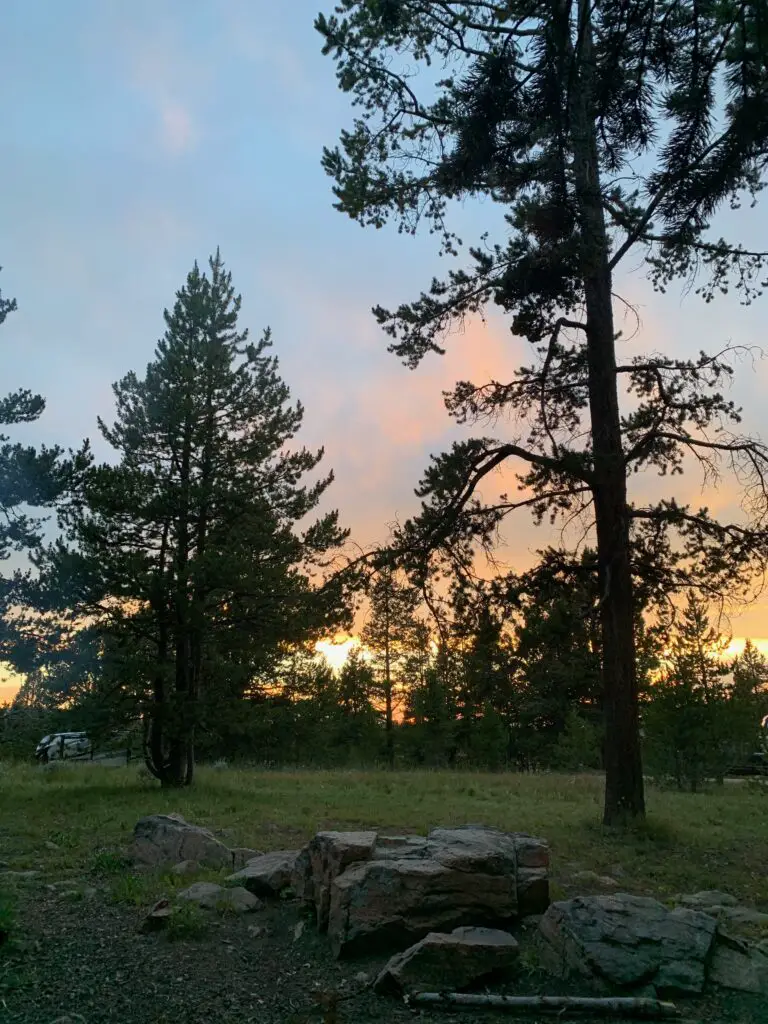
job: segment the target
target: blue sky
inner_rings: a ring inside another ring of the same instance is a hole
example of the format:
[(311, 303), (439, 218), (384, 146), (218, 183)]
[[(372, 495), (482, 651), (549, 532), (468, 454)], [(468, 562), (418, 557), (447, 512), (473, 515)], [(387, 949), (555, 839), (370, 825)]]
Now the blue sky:
[[(527, 353), (499, 320), (471, 327), (443, 360), (430, 359), (414, 374), (399, 365), (368, 311), (375, 304), (392, 305), (415, 296), (442, 267), (432, 239), (360, 228), (332, 208), (331, 184), (320, 167), (320, 153), (352, 119), (348, 97), (337, 91), (332, 60), (322, 56), (312, 20), (323, 0), (134, 0), (8, 0), (0, 16), (0, 93), (3, 97), (0, 172), (0, 289), (20, 304), (0, 332), (0, 390), (28, 387), (48, 398), (44, 418), (15, 435), (31, 441), (76, 445), (85, 435), (95, 439), (95, 416), (112, 417), (111, 383), (133, 368), (142, 372), (163, 329), (162, 314), (196, 258), (203, 263), (218, 244), (244, 297), (242, 322), (255, 334), (270, 324), (284, 377), (306, 407), (305, 444), (323, 444), (338, 478), (331, 497), (361, 544), (383, 538), (394, 516), (404, 517), (416, 506), (412, 492), (430, 452), (441, 450), (452, 435), (440, 394), (460, 376), (504, 375)], [(710, 307), (674, 288), (661, 298), (636, 273), (617, 282), (624, 295), (640, 306), (644, 329), (632, 345), (684, 354), (733, 342), (763, 342), (766, 305), (744, 309), (730, 297)], [(765, 368), (743, 368), (734, 393), (748, 408), (746, 426), (768, 436)], [(551, 538), (519, 521), (510, 537), (510, 552), (524, 562)], [(458, 212), (464, 236), (478, 235), (499, 216), (486, 205), (468, 205)], [(746, 242), (766, 239), (766, 209), (727, 218)], [(765, 604), (733, 620), (737, 635), (768, 636)], [(727, 506), (729, 494), (705, 496)], [(696, 498), (698, 483), (692, 480), (684, 484)]]

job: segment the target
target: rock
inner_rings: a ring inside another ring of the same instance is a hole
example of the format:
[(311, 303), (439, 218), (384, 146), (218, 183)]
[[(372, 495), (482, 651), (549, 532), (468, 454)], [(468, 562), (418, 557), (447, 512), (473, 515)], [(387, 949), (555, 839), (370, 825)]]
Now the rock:
[(171, 867), (170, 871), (173, 875), (180, 876), (184, 876), (196, 873), (200, 870), (200, 865), (198, 861), (186, 859), (179, 862)]
[(331, 888), (334, 880), (351, 865), (371, 859), (378, 835), (372, 831), (347, 832), (324, 831), (316, 834), (306, 848), (306, 855), (300, 854), (297, 860), (305, 872), (304, 878), (296, 878), (299, 887), (294, 890), (313, 903), (316, 909), (317, 925), (320, 931), (327, 930), (331, 899)]
[(141, 930), (145, 932), (152, 932), (160, 930), (166, 927), (172, 915), (172, 909), (168, 899), (161, 899), (152, 907), (142, 923)]
[(263, 854), (249, 860), (243, 869), (229, 876), (226, 880), (227, 885), (243, 886), (252, 893), (264, 896), (276, 896), (284, 889), (290, 887), (298, 852), (294, 850), (282, 850)]
[(215, 909), (218, 900), (220, 896), (224, 891), (224, 887), (215, 883), (204, 881), (200, 881), (194, 883), (186, 889), (179, 891), (175, 897), (179, 900), (195, 903), (199, 906), (210, 909)]
[(427, 855), (427, 839), (421, 836), (411, 835), (401, 836), (377, 836), (371, 859), (379, 860), (386, 859), (399, 859), (405, 856), (416, 856)]
[[(505, 927), (520, 915), (541, 912), (548, 906), (548, 846), (543, 840), (523, 834), (503, 832), (482, 826), (468, 826), (434, 830), (426, 837), (384, 837), (385, 841), (373, 843), (367, 833), (360, 847), (374, 857), (352, 865), (331, 880), (327, 924), (331, 946), (338, 957), (407, 946), (433, 932), (445, 932), (463, 925)], [(319, 927), (325, 922), (325, 883), (315, 886)]]
[(297, 898), (314, 906), (314, 885), (312, 875), (311, 861), (308, 844), (300, 850), (295, 862), (290, 885)]
[(86, 1024), (86, 1018), (79, 1014), (68, 1014), (57, 1018), (50, 1023), (52, 1024)]
[(719, 908), (713, 908), (707, 912), (712, 912), (716, 909), (721, 913), (719, 915), (730, 923), (736, 925), (768, 926), (768, 914), (756, 910), (752, 908), (741, 906), (724, 906)]
[(661, 993), (700, 993), (704, 988), (706, 963), (715, 940), (716, 922), (710, 915), (687, 908), (669, 910), (654, 899), (621, 893), (612, 895), (586, 896), (552, 904), (539, 923), (540, 948), (554, 970), (561, 975), (578, 974), (606, 981), (613, 985), (630, 988), (651, 984)]
[(374, 988), (381, 993), (415, 993), (425, 991), (459, 990), (490, 974), (510, 969), (517, 961), (519, 950), (517, 941), (508, 932), (492, 929), (473, 927), (460, 927), (449, 934), (431, 933), (409, 949), (391, 959), (375, 981)]
[(172, 865), (184, 860), (195, 860), (201, 865), (214, 868), (231, 867), (232, 857), (228, 848), (205, 829), (189, 824), (180, 815), (163, 815), (159, 814), (141, 818), (135, 827), (131, 854), (136, 861), (153, 866)]
[(214, 883), (201, 881), (195, 883), (186, 889), (177, 893), (177, 899), (194, 903), (202, 908), (239, 913), (254, 911), (263, 905), (257, 897), (243, 888), (230, 889)]
[(45, 849), (52, 851), (59, 851), (59, 846), (54, 842), (49, 840), (44, 843)]
[(217, 909), (221, 912), (228, 912), (237, 914), (250, 913), (258, 910), (264, 906), (261, 900), (243, 887), (225, 888), (217, 904)]
[(262, 926), (256, 925), (249, 925), (247, 929), (248, 934), (254, 937), (258, 937), (266, 934), (266, 930)]
[(738, 904), (738, 900), (731, 895), (717, 890), (708, 890), (689, 895), (682, 895), (676, 898), (675, 902), (683, 906), (690, 907), (694, 909), (705, 910), (711, 907), (734, 907)]
[(247, 848), (237, 847), (230, 850), (232, 858), (232, 862), (231, 866), (233, 871), (238, 871), (245, 867), (248, 861), (255, 858), (263, 855), (263, 851)]
[(463, 924), (499, 926), (510, 923), (517, 915), (515, 876), (507, 874), (494, 876), (451, 869), (431, 859), (403, 859), (394, 861), (376, 861), (355, 865), (336, 878), (332, 888), (328, 925), (329, 940), (336, 956), (356, 955), (388, 948), (401, 948), (436, 930), (448, 931)]
[(768, 949), (762, 950), (761, 945), (755, 945), (718, 931), (714, 952), (708, 969), (708, 980), (720, 987), (768, 996)]

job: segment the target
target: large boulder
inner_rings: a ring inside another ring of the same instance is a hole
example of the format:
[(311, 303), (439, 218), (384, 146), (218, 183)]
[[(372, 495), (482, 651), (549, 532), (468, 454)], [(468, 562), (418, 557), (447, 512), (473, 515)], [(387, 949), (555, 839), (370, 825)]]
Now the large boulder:
[(374, 832), (320, 832), (297, 856), (291, 883), (296, 895), (314, 907), (319, 930), (327, 930), (336, 955), (353, 955), (381, 949), (401, 949), (433, 932), (442, 932), (466, 925), (504, 927), (521, 915), (542, 913), (549, 904), (548, 883), (549, 847), (544, 840), (521, 833), (507, 833), (477, 824), (459, 827), (433, 829), (426, 837), (410, 835), (378, 835)]
[(233, 871), (237, 871), (242, 870), (249, 861), (255, 858), (263, 855), (263, 851), (244, 847), (230, 848), (230, 852), (232, 861), (231, 866)]
[(356, 955), (387, 948), (401, 948), (434, 932), (446, 932), (457, 927), (469, 925), (505, 928), (522, 914), (542, 913), (548, 905), (548, 846), (543, 840), (480, 826), (466, 826), (450, 829), (436, 828), (425, 837), (382, 837), (375, 845), (371, 859), (354, 865), (338, 875), (332, 883), (328, 919), (328, 935), (336, 956)]
[(401, 948), (422, 938), (432, 931), (448, 931), (460, 925), (484, 925), (503, 928), (517, 917), (515, 876), (508, 874), (494, 875), (468, 872), (450, 868), (430, 858), (395, 860), (372, 861), (355, 865), (336, 878), (332, 887), (328, 926), (329, 939), (335, 956), (361, 955), (387, 948)]
[(319, 931), (327, 930), (330, 906), (332, 883), (348, 866), (371, 859), (378, 836), (374, 831), (347, 832), (323, 831), (316, 834), (305, 848), (297, 856), (290, 884), (298, 897), (315, 905), (317, 924)]
[(704, 988), (707, 965), (715, 942), (716, 922), (710, 915), (688, 908), (669, 909), (654, 899), (622, 893), (609, 895), (585, 896), (552, 904), (539, 923), (539, 933), (542, 951), (551, 968), (561, 975), (576, 974), (628, 989), (653, 985), (660, 994), (699, 994)]
[(719, 929), (713, 955), (709, 964), (708, 979), (720, 987), (768, 996), (768, 949), (731, 936)]
[(491, 974), (508, 970), (516, 964), (519, 951), (518, 943), (508, 932), (480, 927), (461, 927), (453, 930), (450, 934), (432, 933), (404, 952), (391, 958), (374, 983), (377, 992), (396, 994), (402, 992), (410, 994), (426, 991), (459, 990)]
[(259, 896), (276, 896), (291, 885), (291, 881), (299, 851), (295, 850), (281, 850), (263, 854), (248, 860), (244, 867), (225, 879), (228, 885), (243, 886), (250, 892)]
[(135, 861), (152, 866), (171, 866), (186, 860), (192, 860), (205, 867), (217, 868), (232, 867), (232, 855), (229, 849), (207, 830), (188, 823), (179, 815), (156, 814), (139, 819), (134, 829), (131, 853)]

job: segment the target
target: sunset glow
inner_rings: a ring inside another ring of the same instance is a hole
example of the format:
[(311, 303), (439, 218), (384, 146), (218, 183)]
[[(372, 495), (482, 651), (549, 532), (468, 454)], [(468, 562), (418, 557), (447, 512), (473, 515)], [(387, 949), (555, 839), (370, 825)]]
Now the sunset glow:
[[(742, 637), (734, 637), (726, 649), (723, 655), (727, 660), (741, 655), (744, 649), (746, 638)], [(768, 657), (768, 639), (764, 638), (750, 638), (755, 648), (763, 655)]]
[(353, 647), (359, 646), (359, 640), (353, 636), (342, 640), (328, 640), (318, 641), (315, 646), (315, 650), (319, 653), (323, 655), (334, 670), (340, 670), (346, 661), (349, 654)]

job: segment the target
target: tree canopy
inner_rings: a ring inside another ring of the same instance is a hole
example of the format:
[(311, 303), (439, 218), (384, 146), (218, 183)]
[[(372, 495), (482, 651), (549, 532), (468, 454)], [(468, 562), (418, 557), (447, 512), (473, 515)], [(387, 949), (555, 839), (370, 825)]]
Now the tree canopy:
[(241, 697), (260, 675), (273, 669), (291, 644), (306, 643), (347, 621), (348, 600), (343, 576), (324, 586), (324, 573), (346, 537), (334, 510), (311, 518), (333, 478), (331, 473), (307, 483), (324, 453), (290, 445), (301, 425), (304, 412), (280, 377), (268, 330), (255, 345), (237, 325), (241, 302), (217, 251), (204, 274), (195, 263), (165, 320), (166, 329), (142, 378), (132, 371), (115, 385), (116, 419), (111, 426), (99, 420), (101, 434), (117, 454), (117, 463), (93, 466), (59, 515), (64, 534), (40, 558), (41, 577), (37, 590), (38, 607), (85, 621), (108, 641), (111, 657), (128, 648), (128, 663), (116, 680), (145, 720), (147, 766), (165, 785), (179, 785), (192, 782), (195, 734), (213, 727), (230, 702)]
[[(492, 546), (507, 515), (526, 507), (537, 521), (570, 522), (579, 517), (597, 553), (606, 765), (605, 823), (615, 823), (644, 815), (635, 640), (638, 600), (662, 606), (677, 592), (692, 586), (709, 595), (747, 596), (768, 559), (768, 450), (759, 439), (738, 434), (740, 412), (725, 393), (735, 353), (729, 346), (692, 358), (659, 352), (619, 359), (614, 314), (614, 276), (623, 264), (640, 259), (657, 289), (689, 278), (706, 301), (733, 286), (747, 303), (760, 293), (767, 256), (716, 236), (710, 226), (721, 205), (757, 201), (768, 158), (768, 4), (763, 0), (588, 0), (428, 2), (424, 0), (343, 0), (315, 25), (358, 114), (338, 147), (325, 149), (322, 164), (335, 183), (336, 207), (363, 225), (381, 227), (391, 219), (407, 233), (427, 226), (455, 265), (412, 302), (373, 312), (391, 339), (390, 349), (413, 368), (429, 353), (441, 353), (450, 330), (494, 304), (510, 317), (510, 330), (531, 342), (531, 361), (507, 381), (461, 381), (446, 397), (447, 411), (461, 423), (496, 423), (496, 431), (458, 442), (430, 464), (419, 487), (422, 510), (400, 530), (399, 547), (416, 568), (443, 555), (452, 566), (470, 567), (476, 545)], [(627, 488), (636, 474), (652, 472), (669, 480), (697, 465), (710, 482), (729, 469), (742, 487), (744, 516), (721, 523), (709, 510), (680, 502), (673, 491), (653, 503)], [(483, 232), (467, 247), (450, 226), (455, 203), (470, 198), (490, 199), (502, 212), (500, 239)], [(488, 497), (489, 474), (507, 462), (514, 466), (517, 492)]]

